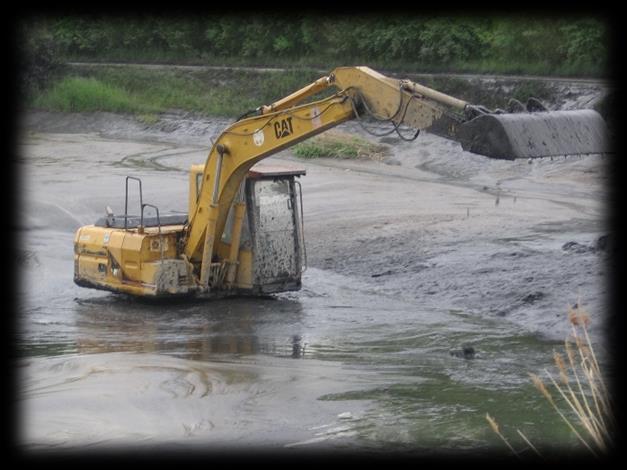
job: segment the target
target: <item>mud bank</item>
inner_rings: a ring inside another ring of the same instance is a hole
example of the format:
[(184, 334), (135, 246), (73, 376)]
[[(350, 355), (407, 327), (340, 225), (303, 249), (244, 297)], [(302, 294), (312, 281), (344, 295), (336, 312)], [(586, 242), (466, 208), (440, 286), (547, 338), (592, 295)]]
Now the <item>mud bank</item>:
[[(580, 301), (594, 317), (593, 332), (600, 338), (605, 310), (608, 250), (597, 243), (608, 231), (606, 224), (607, 156), (593, 155), (578, 157), (508, 161), (492, 160), (462, 151), (457, 143), (424, 133), (414, 143), (388, 137), (377, 140), (389, 146), (392, 156), (382, 162), (330, 160), (300, 161), (288, 149), (271, 158), (295, 161), (308, 170), (303, 182), (308, 261), (311, 266), (359, 278), (372, 292), (418, 301), (426, 305), (512, 321), (532, 331), (556, 340), (564, 337), (566, 308)], [(167, 194), (178, 194), (178, 210), (184, 210), (186, 187), (182, 181), (187, 163), (203, 162), (213, 139), (230, 123), (225, 119), (204, 119), (174, 112), (160, 116), (158, 123), (146, 125), (131, 117), (104, 113), (74, 114), (34, 112), (24, 115), (24, 128), (47, 140), (46, 134), (81, 133), (71, 138), (75, 147), (91, 145), (91, 139), (116, 139), (117, 152), (133, 154), (122, 159), (128, 174), (150, 168), (179, 173), (174, 183), (163, 179)], [(168, 147), (148, 156), (132, 149), (135, 141)], [(341, 125), (340, 129), (374, 139), (354, 122)], [(584, 249), (572, 250), (573, 242)], [(66, 157), (58, 154), (59, 164)]]

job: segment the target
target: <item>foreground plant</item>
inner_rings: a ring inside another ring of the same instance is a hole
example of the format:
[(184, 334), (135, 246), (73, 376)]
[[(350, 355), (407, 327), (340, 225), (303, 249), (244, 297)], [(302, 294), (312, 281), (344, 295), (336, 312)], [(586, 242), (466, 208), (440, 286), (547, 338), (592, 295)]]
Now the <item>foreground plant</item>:
[[(568, 317), (571, 327), (571, 336), (565, 340), (566, 362), (563, 355), (557, 352), (552, 355), (559, 373), (558, 381), (545, 369), (544, 371), (548, 377), (553, 389), (566, 403), (566, 410), (562, 410), (549, 389), (537, 374), (529, 374), (534, 385), (547, 400), (584, 447), (595, 456), (606, 453), (611, 443), (610, 430), (615, 424), (612, 414), (608, 389), (603, 379), (588, 333), (589, 315), (577, 305), (568, 309)], [(497, 422), (487, 413), (486, 418), (493, 431), (501, 438), (514, 454), (518, 454), (500, 431)], [(518, 429), (518, 433), (534, 452), (541, 454)]]

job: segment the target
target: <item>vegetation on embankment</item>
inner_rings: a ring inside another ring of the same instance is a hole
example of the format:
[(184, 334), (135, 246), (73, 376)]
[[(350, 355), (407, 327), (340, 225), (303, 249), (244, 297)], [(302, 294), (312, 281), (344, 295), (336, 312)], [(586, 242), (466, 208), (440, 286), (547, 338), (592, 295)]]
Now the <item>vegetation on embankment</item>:
[[(42, 109), (64, 111), (108, 111), (152, 115), (171, 109), (179, 109), (204, 115), (235, 116), (282, 97), (320, 77), (320, 69), (329, 71), (337, 65), (365, 64), (400, 78), (411, 78), (448, 94), (493, 108), (504, 107), (511, 96), (524, 102), (530, 95), (544, 100), (550, 97), (550, 86), (542, 82), (517, 81), (500, 88), (448, 77), (412, 77), (411, 72), (454, 71), (549, 74), (603, 75), (607, 60), (607, 28), (600, 19), (575, 17), (557, 18), (526, 17), (496, 18), (365, 16), (342, 17), (257, 15), (243, 21), (240, 15), (171, 19), (151, 17), (134, 18), (78, 16), (36, 19), (22, 23), (21, 79), (23, 96), (27, 106)], [(184, 70), (180, 69), (101, 66), (74, 67), (65, 65), (68, 60), (154, 62), (177, 64), (286, 66), (286, 71), (220, 70)]]
[[(210, 116), (237, 117), (264, 104), (269, 104), (316, 80), (323, 73), (312, 69), (290, 69), (283, 71), (263, 71), (232, 69), (208, 69), (146, 68), (129, 65), (117, 66), (91, 65), (87, 66), (64, 66), (58, 70), (48, 86), (34, 89), (27, 98), (27, 106), (36, 109), (69, 112), (102, 111), (152, 115), (174, 109)], [(551, 85), (540, 81), (511, 80), (490, 87), (480, 81), (442, 76), (415, 76), (402, 74), (402, 78), (410, 78), (438, 90), (471, 102), (479, 103), (492, 108), (505, 107), (509, 98), (516, 98), (524, 102), (530, 95), (545, 100), (553, 99)], [(332, 93), (332, 88), (314, 98), (320, 98)]]
[(427, 16), (408, 13), (333, 15), (311, 14), (265, 14), (257, 12), (244, 12), (240, 14), (214, 14), (168, 18), (148, 15), (139, 17), (77, 16), (50, 17), (34, 20), (24, 25), (28, 37), (47, 42), (65, 60), (223, 65), (273, 66), (329, 69), (343, 65), (367, 64), (374, 68), (410, 72), (454, 72), (594, 76), (604, 75), (608, 59), (609, 30), (602, 17), (560, 14), (526, 15)]

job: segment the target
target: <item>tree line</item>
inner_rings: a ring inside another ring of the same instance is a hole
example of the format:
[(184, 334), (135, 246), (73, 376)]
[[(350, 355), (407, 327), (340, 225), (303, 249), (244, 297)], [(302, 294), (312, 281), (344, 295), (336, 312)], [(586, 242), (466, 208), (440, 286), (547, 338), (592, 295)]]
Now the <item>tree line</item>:
[(525, 65), (533, 64), (548, 73), (563, 70), (595, 75), (602, 74), (608, 59), (608, 28), (603, 19), (595, 17), (489, 16), (484, 17), (388, 15), (301, 15), (249, 14), (228, 14), (199, 17), (128, 16), (79, 16), (32, 18), (24, 27), (26, 53), (52, 60), (56, 57), (104, 60), (116, 58), (147, 60), (157, 51), (170, 61), (189, 62), (193, 60), (234, 58), (254, 64), (285, 63), (289, 61), (309, 65), (346, 64), (364, 60), (376, 64), (411, 64), (414, 71), (421, 66), (433, 70), (462, 71), (469, 64), (482, 64), (486, 67), (509, 64), (512, 71), (525, 72)]

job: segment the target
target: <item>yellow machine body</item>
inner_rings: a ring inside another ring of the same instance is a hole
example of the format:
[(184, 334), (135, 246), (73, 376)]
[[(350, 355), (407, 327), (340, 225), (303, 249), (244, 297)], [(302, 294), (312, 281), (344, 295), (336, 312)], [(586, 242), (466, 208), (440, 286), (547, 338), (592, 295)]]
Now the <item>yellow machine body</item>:
[[(180, 251), (187, 223), (168, 224), (168, 219), (164, 217), (164, 223), (156, 224), (154, 218), (146, 218), (140, 226), (135, 226), (136, 217), (127, 215), (126, 229), (123, 225), (125, 216), (101, 219), (95, 224), (82, 227), (75, 233), (75, 282), (81, 286), (146, 297), (202, 295), (215, 298), (230, 295), (256, 295), (300, 289), (300, 278), (305, 265), (300, 195), (295, 178), (306, 174), (303, 169), (260, 166), (250, 171), (242, 186), (242, 201), (233, 204), (227, 217), (225, 230), (217, 244), (215, 258), (230, 262), (212, 262), (208, 290), (200, 289), (194, 267)], [(197, 207), (204, 165), (193, 165), (190, 172), (189, 205), (190, 213)], [(268, 227), (268, 220), (277, 220), (283, 225)], [(268, 196), (279, 200), (267, 204)], [(273, 194), (275, 187), (286, 191)], [(247, 211), (247, 206), (259, 209)], [(283, 210), (289, 204), (292, 210)], [(268, 239), (269, 232), (275, 240)]]

